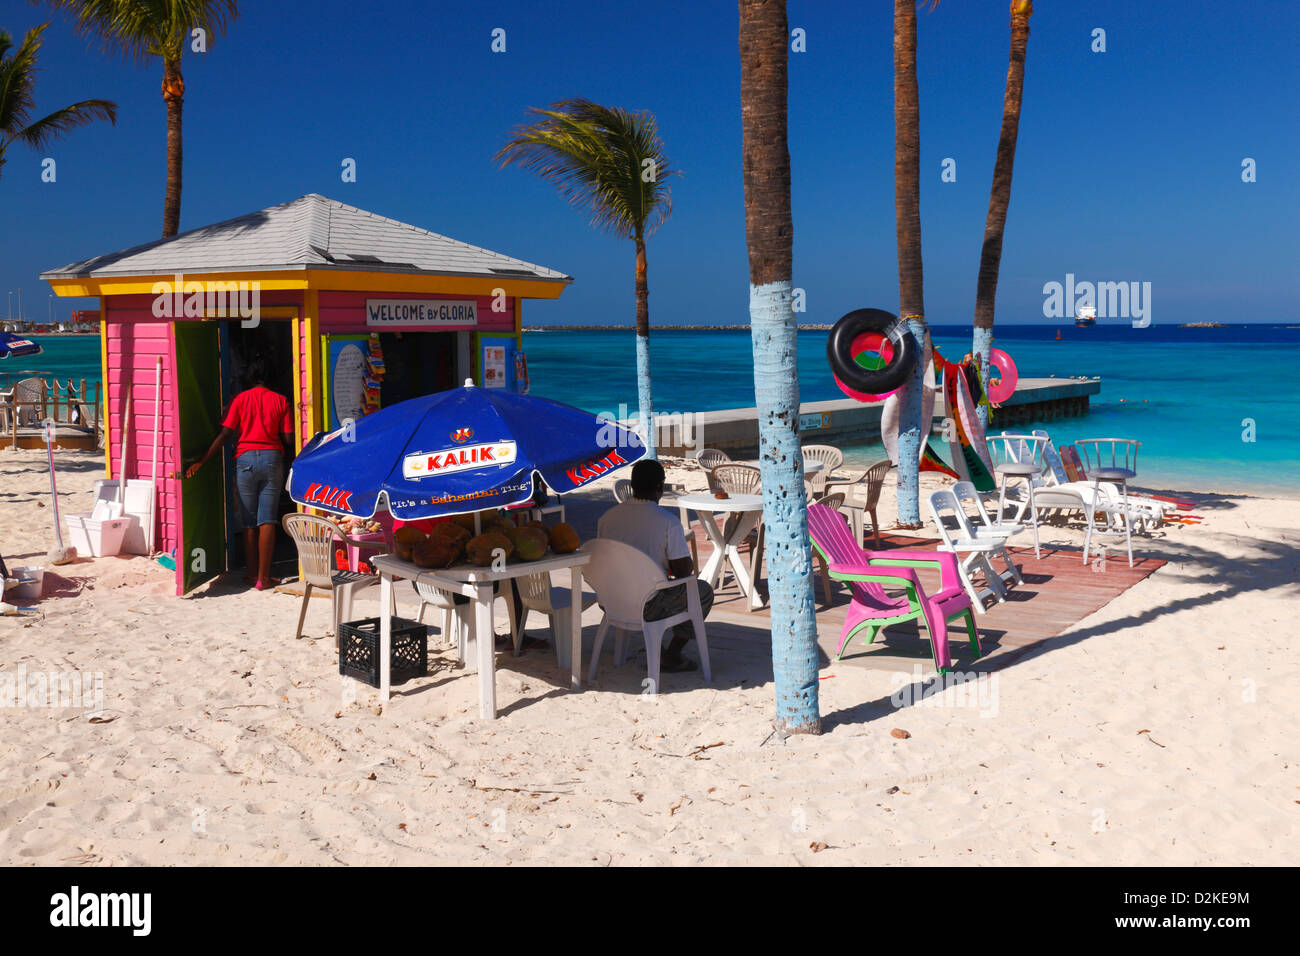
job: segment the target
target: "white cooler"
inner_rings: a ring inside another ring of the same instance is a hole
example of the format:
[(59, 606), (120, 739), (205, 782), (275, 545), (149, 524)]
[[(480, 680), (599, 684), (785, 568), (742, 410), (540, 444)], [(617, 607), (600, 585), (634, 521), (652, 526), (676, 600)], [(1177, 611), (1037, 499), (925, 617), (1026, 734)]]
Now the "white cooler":
[(121, 553), (123, 541), (128, 527), (134, 519), (125, 517), (119, 518), (95, 519), (89, 514), (71, 514), (66, 516), (69, 530), (68, 544), (76, 548), (79, 555), (87, 555), (93, 557), (116, 556)]
[[(121, 515), (129, 520), (119, 553), (138, 554), (147, 554), (146, 529), (154, 522), (154, 483), (147, 479), (128, 479), (124, 504)], [(119, 488), (117, 479), (99, 479), (94, 484), (95, 505), (90, 516), (97, 519), (104, 519), (115, 513), (118, 500)]]

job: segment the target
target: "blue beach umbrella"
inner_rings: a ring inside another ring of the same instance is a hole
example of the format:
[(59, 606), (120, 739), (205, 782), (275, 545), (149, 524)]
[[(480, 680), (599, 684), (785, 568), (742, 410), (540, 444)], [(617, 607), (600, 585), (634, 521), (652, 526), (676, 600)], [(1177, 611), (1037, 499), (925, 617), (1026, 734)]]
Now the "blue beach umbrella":
[(33, 341), (11, 333), (0, 332), (0, 359), (6, 359), (12, 356), (20, 357), (40, 354), (43, 350), (41, 345)]
[(635, 432), (581, 410), (546, 399), (468, 385), (392, 405), (327, 434), (317, 434), (293, 462), (287, 487), (294, 502), (337, 514), (371, 518), (384, 501), (395, 518), (414, 521), (524, 503), (534, 496), (534, 477), (539, 474), (549, 488), (559, 494), (573, 491), (616, 469), (636, 461), (645, 454), (644, 443)]

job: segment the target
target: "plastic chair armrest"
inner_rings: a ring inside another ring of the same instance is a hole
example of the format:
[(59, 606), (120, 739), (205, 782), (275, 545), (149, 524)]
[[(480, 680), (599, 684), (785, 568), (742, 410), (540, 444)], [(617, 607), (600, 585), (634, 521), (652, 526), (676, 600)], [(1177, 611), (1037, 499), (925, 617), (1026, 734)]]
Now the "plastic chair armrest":
[(960, 587), (961, 583), (957, 557), (953, 552), (908, 551), (874, 552), (868, 555), (868, 561), (872, 566), (881, 565), (886, 566), (893, 565), (918, 568), (931, 568), (940, 570), (941, 587), (945, 590), (953, 586)]
[(899, 587), (915, 587), (919, 584), (915, 571), (910, 568), (901, 566), (876, 566), (856, 564), (850, 565), (831, 563), (828, 567), (828, 572), (833, 579), (844, 581), (859, 581), (889, 585)]

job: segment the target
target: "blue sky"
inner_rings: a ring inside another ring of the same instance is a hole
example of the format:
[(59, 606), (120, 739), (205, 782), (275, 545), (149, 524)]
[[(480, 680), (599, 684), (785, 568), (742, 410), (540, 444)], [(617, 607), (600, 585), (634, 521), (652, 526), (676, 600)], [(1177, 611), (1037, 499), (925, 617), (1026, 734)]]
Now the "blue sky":
[[(736, 5), (725, 0), (448, 4), (398, 0), (252, 3), (208, 53), (186, 57), (184, 230), (314, 192), (568, 273), (576, 280), (557, 302), (528, 304), (528, 323), (630, 324), (634, 317), (632, 244), (597, 233), (546, 184), (517, 169), (499, 170), (490, 158), (527, 108), (575, 95), (656, 114), (669, 155), (684, 175), (673, 183), (674, 213), (648, 246), (652, 323), (734, 324), (747, 322), (748, 283), (741, 176)], [(1023, 113), (998, 300), (998, 322), (1043, 322), (1043, 283), (1063, 280), (1151, 282), (1153, 321), (1298, 321), (1298, 124), (1300, 4), (1091, 1), (1087, 4), (1040, 2), (1031, 24)], [(893, 199), (892, 4), (795, 1), (789, 5), (791, 26), (806, 30), (808, 52), (791, 54), (790, 130), (795, 231), (795, 284), (807, 291), (806, 322), (832, 321), (853, 307), (898, 305)], [(119, 121), (76, 130), (53, 148), (58, 182), (41, 183), (41, 154), (12, 145), (0, 180), (0, 293), (22, 287), (27, 314), (45, 317), (50, 289), (36, 277), (42, 270), (157, 238), (161, 231), (165, 120), (157, 61), (141, 66), (102, 53), (59, 14), (16, 0), (0, 0), (0, 26), (16, 36), (49, 18), (36, 93), (38, 115), (78, 99), (103, 96), (119, 103)], [(969, 322), (1000, 118), (1008, 42), (1006, 1), (946, 2), (918, 16), (926, 314), (935, 325)], [(1257, 162), (1257, 182), (1242, 183), (1240, 163), (1248, 156)], [(357, 160), (358, 182), (341, 182), (343, 158)], [(491, 30), (506, 29), (506, 53), (490, 52)], [(957, 162), (957, 182), (939, 180), (945, 157)], [(1106, 30), (1106, 53), (1091, 52), (1093, 29)]]

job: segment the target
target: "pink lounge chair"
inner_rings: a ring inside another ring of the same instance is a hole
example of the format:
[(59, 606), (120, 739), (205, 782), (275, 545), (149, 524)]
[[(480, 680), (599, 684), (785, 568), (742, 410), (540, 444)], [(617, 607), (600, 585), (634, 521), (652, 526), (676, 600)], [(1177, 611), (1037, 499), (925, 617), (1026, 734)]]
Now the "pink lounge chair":
[[(831, 577), (849, 584), (853, 598), (846, 618), (836, 659), (840, 659), (850, 639), (861, 629), (867, 628), (867, 644), (872, 643), (881, 629), (892, 624), (920, 618), (929, 633), (935, 665), (941, 674), (951, 670), (947, 623), (953, 617), (964, 617), (971, 647), (977, 659), (981, 652), (970, 600), (964, 590), (955, 553), (906, 550), (867, 553), (857, 545), (843, 515), (825, 506), (814, 503), (808, 507), (809, 530), (814, 548), (827, 562)], [(915, 568), (937, 568), (942, 578), (939, 592), (928, 596), (920, 585)], [(883, 586), (902, 588), (906, 594), (897, 598), (888, 597)]]

